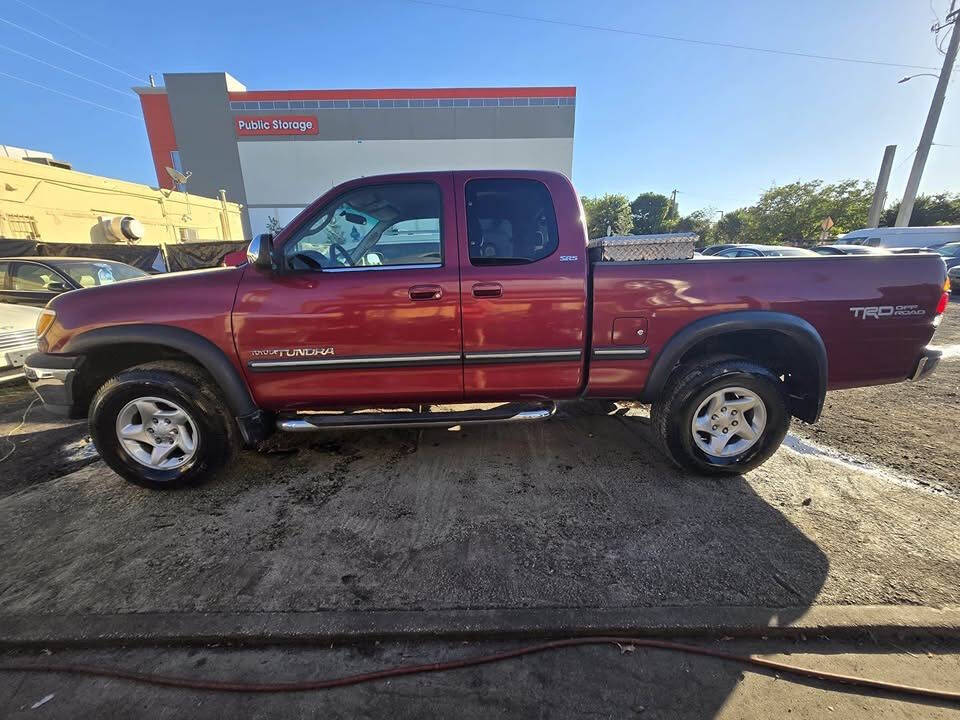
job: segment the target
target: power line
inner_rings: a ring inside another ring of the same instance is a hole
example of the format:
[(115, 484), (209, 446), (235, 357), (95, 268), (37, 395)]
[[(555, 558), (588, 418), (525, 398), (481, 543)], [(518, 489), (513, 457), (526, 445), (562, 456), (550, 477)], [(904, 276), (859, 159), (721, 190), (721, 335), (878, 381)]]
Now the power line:
[(56, 17), (38, 9), (27, 3), (22, 0), (13, 0), (20, 5), (45, 18), (69, 30), (91, 42), (100, 46), (106, 49), (112, 49), (100, 40), (62, 21)]
[(613, 27), (571, 22), (552, 19), (442, 3), (429, 0), (404, 0), (405, 2), (427, 6), (533, 22), (590, 30), (622, 34), (632, 36), (698, 45), (717, 47), (811, 59), (860, 64), (911, 69), (938, 70), (936, 67), (906, 64), (875, 60), (834, 56), (745, 45), (740, 44), (637, 31)]
[(77, 101), (132, 118), (136, 120), (140, 119), (138, 116), (112, 107), (103, 105), (93, 101), (67, 93), (61, 91), (39, 83), (14, 75), (0, 71), (0, 76), (4, 76), (57, 94), (68, 98)]
[(42, 64), (67, 74), (97, 85), (129, 98), (133, 97), (128, 91), (124, 91), (111, 86), (94, 79), (85, 76), (28, 54), (2, 44), (0, 44), (0, 48)]
[(67, 46), (29, 29), (15, 23), (5, 18), (0, 17), (0, 21), (29, 34), (39, 38), (47, 42), (81, 57), (122, 74), (139, 82), (148, 82), (125, 71)]
[(917, 151), (918, 148), (915, 147), (913, 151), (900, 161), (890, 174), (892, 174), (897, 172), (904, 164), (910, 160)]

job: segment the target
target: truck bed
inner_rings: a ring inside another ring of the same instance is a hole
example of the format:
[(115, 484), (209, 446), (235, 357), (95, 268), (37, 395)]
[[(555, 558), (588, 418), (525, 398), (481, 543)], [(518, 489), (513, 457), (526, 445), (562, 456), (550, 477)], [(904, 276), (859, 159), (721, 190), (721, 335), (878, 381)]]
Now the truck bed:
[(598, 396), (641, 395), (660, 352), (677, 332), (697, 320), (722, 313), (747, 310), (782, 312), (804, 319), (820, 333), (828, 353), (828, 389), (901, 381), (911, 373), (921, 352), (935, 331), (934, 313), (943, 291), (944, 265), (937, 254), (905, 256), (830, 256), (805, 258), (709, 259), (657, 262), (597, 262), (592, 264), (593, 305), (592, 312), (592, 343), (594, 348), (619, 348), (626, 338), (613, 338), (614, 320), (633, 317), (647, 321), (644, 337), (629, 338), (632, 345), (648, 349), (645, 357), (607, 359), (595, 353), (591, 359), (588, 394)]

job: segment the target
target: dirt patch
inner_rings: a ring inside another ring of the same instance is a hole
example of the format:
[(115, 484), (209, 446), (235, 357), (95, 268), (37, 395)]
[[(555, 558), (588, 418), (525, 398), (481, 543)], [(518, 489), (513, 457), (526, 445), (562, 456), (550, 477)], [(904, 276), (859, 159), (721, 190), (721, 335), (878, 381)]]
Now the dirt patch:
[[(960, 355), (942, 361), (934, 373), (921, 381), (839, 391), (828, 393), (822, 417), (814, 426), (794, 421), (792, 431), (797, 435), (918, 479), (960, 493), (960, 450), (958, 446), (957, 430), (960, 426)], [(955, 301), (950, 306), (933, 340), (934, 345), (948, 347), (960, 346), (960, 302)]]
[[(0, 462), (0, 498), (35, 484), (57, 478), (75, 471), (97, 460), (98, 456), (92, 446), (85, 421), (66, 420), (47, 412), (33, 391), (24, 382), (0, 386), (0, 458), (7, 457)], [(17, 429), (25, 416), (27, 421)]]

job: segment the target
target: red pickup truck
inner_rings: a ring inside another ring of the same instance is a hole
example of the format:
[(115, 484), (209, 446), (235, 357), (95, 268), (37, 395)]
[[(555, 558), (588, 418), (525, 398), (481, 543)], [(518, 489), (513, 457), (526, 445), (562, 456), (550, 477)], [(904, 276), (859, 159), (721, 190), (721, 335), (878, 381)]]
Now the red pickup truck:
[(652, 404), (652, 427), (665, 453), (683, 468), (700, 473), (740, 473), (759, 465), (779, 447), (792, 416), (811, 423), (819, 417), (826, 390), (914, 379), (931, 371), (940, 355), (927, 347), (946, 305), (944, 263), (935, 255), (604, 262), (589, 258), (582, 207), (570, 182), (560, 174), (528, 171), (452, 171), (368, 177), (334, 187), (274, 237), (260, 235), (250, 244), (248, 264), (155, 277), (66, 293), (52, 300), (38, 323), (39, 352), (26, 360), (26, 375), (48, 407), (89, 420), (92, 437), (108, 465), (133, 482), (158, 489), (191, 483), (221, 468), (240, 445), (254, 447), (273, 431), (464, 425), (479, 422), (534, 420), (552, 415), (556, 401), (588, 397), (637, 400)]

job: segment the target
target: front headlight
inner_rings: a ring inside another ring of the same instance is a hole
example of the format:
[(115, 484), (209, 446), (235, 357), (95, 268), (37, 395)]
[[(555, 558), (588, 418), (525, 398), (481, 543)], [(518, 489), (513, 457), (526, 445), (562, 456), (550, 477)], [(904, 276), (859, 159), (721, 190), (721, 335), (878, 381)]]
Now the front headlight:
[(53, 324), (56, 318), (56, 313), (54, 310), (45, 308), (41, 312), (37, 319), (36, 328), (36, 334), (38, 340), (43, 337)]

